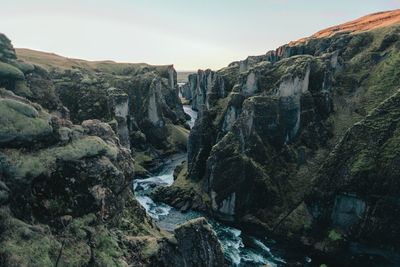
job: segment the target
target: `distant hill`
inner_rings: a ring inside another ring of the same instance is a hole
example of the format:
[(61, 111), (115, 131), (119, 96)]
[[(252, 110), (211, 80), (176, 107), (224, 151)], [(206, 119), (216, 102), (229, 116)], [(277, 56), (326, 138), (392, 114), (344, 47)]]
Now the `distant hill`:
[(334, 35), (338, 33), (357, 33), (367, 31), (400, 23), (400, 9), (388, 11), (383, 12), (379, 12), (367, 15), (352, 21), (330, 27), (322, 30), (314, 34), (310, 37), (305, 38), (289, 43), (289, 45), (295, 45), (302, 42), (315, 38), (320, 38), (329, 37)]
[(145, 72), (151, 69), (153, 70), (162, 71), (166, 70), (170, 65), (158, 65), (160, 66), (145, 64), (147, 63), (120, 63), (109, 60), (99, 61), (89, 61), (80, 59), (70, 58), (59, 55), (52, 53), (45, 52), (22, 48), (14, 48), (18, 58), (23, 60), (34, 64), (39, 65), (47, 70), (55, 68), (62, 69), (69, 69), (73, 68), (80, 69), (84, 69), (88, 71), (102, 72), (114, 74), (120, 74), (124, 75), (128, 73), (132, 74), (136, 72), (139, 73), (144, 71)]

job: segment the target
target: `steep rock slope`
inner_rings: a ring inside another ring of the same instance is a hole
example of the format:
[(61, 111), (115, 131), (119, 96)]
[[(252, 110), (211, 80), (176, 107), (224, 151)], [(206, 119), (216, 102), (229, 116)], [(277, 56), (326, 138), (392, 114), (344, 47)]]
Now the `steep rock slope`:
[(62, 106), (59, 99), (55, 93), (55, 88), (48, 74), (45, 70), (17, 58), (17, 56), (11, 42), (4, 34), (0, 34), (0, 86), (12, 91), (16, 94), (27, 98), (40, 104), (49, 110), (62, 112), (64, 116), (68, 116), (67, 111)]
[[(241, 223), (243, 227), (305, 243), (315, 245), (314, 241), (306, 242), (296, 234), (307, 229), (318, 229), (322, 227), (313, 211), (318, 199), (311, 190), (320, 179), (318, 174), (329, 154), (340, 141), (348, 129), (363, 118), (399, 89), (400, 45), (400, 12), (397, 10), (368, 16), (354, 22), (331, 28), (313, 36), (284, 46), (260, 56), (249, 57), (245, 60), (236, 62), (219, 71), (201, 71), (189, 77), (189, 82), (184, 88), (183, 95), (191, 99), (193, 107), (199, 110), (199, 118), (190, 135), (187, 166), (174, 186), (169, 189), (160, 190), (161, 197), (168, 199), (178, 192), (181, 199), (187, 199), (184, 194), (203, 199), (203, 205), (187, 200), (191, 204), (204, 209), (204, 205), (216, 216)], [(380, 191), (374, 185), (384, 174), (371, 175), (371, 193)], [(372, 209), (374, 204), (363, 199), (359, 209)], [(345, 189), (342, 193), (358, 195), (361, 191)], [(381, 242), (391, 248), (392, 242)], [(346, 243), (356, 240), (352, 235)], [(174, 201), (178, 206), (186, 201)], [(365, 228), (372, 227), (371, 219)], [(322, 247), (315, 248), (327, 252)], [(335, 222), (327, 220), (328, 225)], [(323, 218), (329, 218), (324, 212)], [(332, 238), (338, 237), (331, 233)], [(391, 187), (397, 184), (389, 183)]]
[[(359, 254), (363, 253), (387, 258), (398, 265), (400, 229), (397, 222), (400, 215), (399, 198), (398, 194), (400, 173), (399, 165), (400, 155), (400, 91), (381, 104), (361, 121), (350, 128), (342, 139), (331, 153), (320, 170), (311, 191), (307, 194), (305, 201), (312, 217), (312, 225), (302, 235), (315, 240), (311, 242), (324, 250), (343, 250), (348, 249)], [(283, 220), (279, 230), (287, 231), (285, 227), (292, 219), (292, 212), (287, 219)], [(347, 241), (352, 241), (349, 245)]]
[[(123, 147), (109, 125), (97, 120), (88, 120), (79, 125), (74, 125), (69, 121), (47, 113), (41, 106), (4, 89), (0, 90), (0, 266), (171, 266), (171, 262), (176, 266), (222, 266), (224, 261), (223, 253), (215, 234), (205, 220), (192, 221), (176, 229), (174, 234), (161, 232), (147, 215), (145, 211), (133, 197), (132, 184), (134, 173), (134, 163), (129, 150)], [(197, 244), (189, 249), (187, 243)]]
[[(138, 159), (138, 171), (144, 172), (143, 166), (151, 167), (151, 160), (163, 154), (175, 152), (186, 149), (187, 138), (188, 134), (185, 115), (178, 96), (177, 81), (177, 74), (172, 66), (153, 66), (146, 64), (117, 63), (110, 61), (91, 62), (82, 60), (66, 58), (53, 54), (25, 49), (17, 49), (18, 59), (28, 63), (33, 69), (25, 75), (27, 88), (43, 88), (46, 84), (50, 92), (57, 98), (57, 102), (68, 108), (68, 117), (76, 124), (88, 119), (98, 119), (109, 123), (118, 134), (122, 144), (133, 151)], [(34, 101), (45, 104), (37, 100), (46, 98), (40, 95), (36, 98), (32, 98), (28, 95), (22, 95)], [(21, 95), (16, 89), (9, 87), (17, 94)], [(44, 106), (52, 110), (53, 106)], [(47, 101), (55, 104), (54, 100)]]
[[(33, 64), (17, 59), (9, 38), (0, 34), (0, 86), (6, 88), (0, 88), (0, 266), (210, 266), (223, 266), (224, 260), (222, 249), (210, 225), (203, 219), (191, 221), (179, 227), (172, 233), (161, 231), (134, 198), (132, 187), (135, 165), (130, 148), (152, 146), (171, 151), (177, 149), (169, 135), (164, 133), (167, 138), (159, 137), (162, 143), (147, 141), (144, 132), (137, 135), (145, 141), (140, 142), (133, 138), (135, 132), (130, 128), (132, 124), (148, 123), (153, 125), (155, 131), (183, 128), (182, 106), (176, 100), (174, 70), (169, 67), (153, 67), (143, 64), (135, 66), (121, 66), (121, 72), (130, 68), (135, 74), (117, 74), (104, 70), (99, 74), (83, 61), (77, 61), (85, 66), (78, 70), (69, 65), (67, 69), (51, 68), (40, 61), (54, 63), (46, 57), (36, 59), (40, 62)], [(111, 87), (106, 81), (130, 85), (126, 87)], [(105, 62), (104, 67), (114, 69), (121, 65)], [(71, 108), (71, 113), (62, 105), (77, 104), (79, 109)], [(167, 81), (161, 71), (167, 71), (171, 80)], [(75, 102), (65, 100), (69, 91)], [(91, 117), (102, 119), (110, 123), (104, 123)], [(181, 143), (186, 138), (183, 130)], [(61, 95), (61, 88), (65, 91), (65, 95)], [(188, 247), (189, 242), (197, 245)], [(67, 118), (74, 118), (75, 124)], [(111, 126), (117, 130), (117, 136)]]

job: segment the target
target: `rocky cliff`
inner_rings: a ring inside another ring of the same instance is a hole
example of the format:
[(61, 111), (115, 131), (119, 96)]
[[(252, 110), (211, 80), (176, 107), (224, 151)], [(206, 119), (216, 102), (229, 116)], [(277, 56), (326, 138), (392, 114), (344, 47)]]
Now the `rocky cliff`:
[[(159, 190), (162, 197), (169, 199), (177, 191), (183, 200), (185, 195), (194, 195), (203, 199), (202, 205), (192, 201), (174, 201), (175, 206), (190, 203), (209, 211), (219, 218), (235, 221), (247, 229), (279, 238), (298, 242), (333, 256), (338, 249), (346, 250), (350, 245), (369, 249), (352, 249), (359, 254), (380, 255), (391, 261), (397, 258), (388, 256), (400, 251), (392, 241), (400, 234), (392, 218), (398, 218), (398, 196), (383, 193), (390, 188), (395, 191), (399, 189), (396, 179), (400, 177), (394, 164), (399, 160), (396, 150), (397, 112), (397, 96), (388, 99), (399, 90), (400, 42), (400, 10), (388, 12), (371, 15), (347, 24), (336, 26), (310, 37), (283, 46), (262, 56), (255, 56), (233, 63), (219, 71), (201, 71), (190, 76), (184, 94), (199, 112), (199, 118), (191, 132), (189, 140), (187, 169), (170, 189)], [(328, 244), (322, 242), (325, 238), (334, 241)], [(373, 236), (380, 236), (379, 240), (373, 241)], [(319, 238), (313, 238), (317, 231)], [(335, 242), (341, 246), (330, 245)]]
[[(131, 149), (139, 145), (174, 151), (174, 137), (167, 133), (157, 137), (157, 132), (145, 134), (138, 129), (144, 125), (146, 130), (161, 131), (168, 129), (176, 130), (183, 127), (184, 118), (182, 108), (177, 101), (174, 72), (171, 67), (149, 67), (153, 70), (141, 70), (131, 67), (137, 74), (110, 74), (106, 71), (92, 72), (87, 65), (83, 68), (49, 69), (46, 64), (27, 63), (17, 58), (8, 38), (0, 34), (0, 87), (0, 106), (0, 266), (208, 266), (223, 266), (224, 260), (222, 249), (211, 226), (203, 219), (188, 222), (171, 233), (160, 230), (135, 199), (132, 190), (132, 180), (135, 174), (135, 165)], [(145, 141), (140, 144), (135, 138), (135, 128)], [(141, 64), (139, 69), (148, 67)], [(103, 119), (107, 123), (93, 118)]]
[[(178, 96), (177, 75), (173, 66), (153, 66), (145, 64), (116, 63), (111, 61), (92, 62), (75, 59), (66, 58), (53, 54), (23, 49), (17, 49), (18, 59), (28, 63), (32, 68), (29, 73), (25, 75), (25, 87), (35, 92), (46, 88), (54, 98), (45, 101), (65, 106), (68, 110), (69, 117), (75, 124), (90, 119), (98, 119), (109, 123), (118, 134), (121, 144), (132, 150), (138, 160), (137, 169), (145, 176), (145, 171), (142, 167), (150, 167), (154, 164), (153, 160), (165, 154), (185, 150), (188, 134), (185, 115)], [(56, 108), (43, 103), (47, 96), (30, 97), (30, 95), (22, 95), (37, 102), (52, 110)], [(7, 87), (18, 94), (15, 88)]]

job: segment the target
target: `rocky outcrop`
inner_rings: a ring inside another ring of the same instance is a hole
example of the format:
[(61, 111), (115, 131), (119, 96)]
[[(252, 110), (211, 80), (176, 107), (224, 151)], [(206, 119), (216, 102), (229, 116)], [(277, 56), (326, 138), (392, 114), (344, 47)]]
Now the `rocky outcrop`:
[(69, 121), (50, 114), (40, 106), (5, 89), (0, 89), (0, 191), (0, 265), (5, 266), (170, 266), (172, 262), (174, 266), (222, 266), (224, 261), (222, 250), (214, 232), (204, 219), (190, 222), (177, 228), (173, 234), (161, 232), (144, 210), (133, 197), (132, 182), (134, 175), (134, 163), (129, 150), (122, 145), (110, 126), (97, 120), (86, 120), (80, 125), (74, 125)]
[[(257, 176), (263, 176), (264, 181), (270, 180), (269, 174), (263, 170), (267, 164), (278, 172), (282, 165), (277, 165), (277, 158), (274, 163), (267, 151), (277, 153), (294, 142), (298, 138), (306, 138), (298, 135), (317, 134), (323, 143), (329, 137), (327, 126), (320, 121), (324, 110), (319, 110), (318, 103), (328, 111), (329, 100), (324, 106), (320, 99), (320, 91), (313, 92), (313, 87), (322, 90), (323, 77), (329, 72), (331, 66), (322, 59), (315, 59), (309, 56), (301, 56), (282, 61), (274, 65), (269, 63), (257, 65), (251, 72), (241, 75), (238, 83), (224, 102), (225, 106), (209, 111), (195, 126), (191, 133), (188, 158), (189, 176), (195, 180), (203, 176), (204, 182), (203, 187), (212, 200), (213, 210), (233, 217), (239, 209), (243, 214), (254, 208), (257, 203), (267, 204), (266, 200), (260, 200), (251, 199), (261, 196), (268, 196), (272, 205), (274, 197), (278, 197), (279, 193), (264, 194), (280, 185), (273, 182), (268, 190), (256, 182)], [(258, 90), (249, 90), (249, 86), (263, 88), (263, 97)], [(203, 155), (208, 157), (206, 163), (202, 165), (200, 159)], [(230, 187), (225, 186), (224, 180), (230, 176)], [(250, 195), (240, 193), (249, 191), (260, 193)], [(304, 133), (298, 133), (301, 125)], [(226, 170), (226, 164), (232, 167)], [(266, 72), (272, 76), (265, 76)], [(206, 121), (212, 119), (215, 121)]]
[(54, 85), (45, 70), (28, 62), (18, 59), (10, 40), (4, 35), (4, 34), (0, 34), (0, 86), (12, 91), (19, 96), (25, 97), (40, 104), (44, 107), (52, 111), (56, 111), (61, 115), (68, 117), (68, 112), (61, 104), (59, 99), (56, 95)]
[[(347, 232), (348, 227), (359, 227), (360, 223), (367, 223), (362, 227), (379, 227), (371, 221), (389, 217), (367, 219), (369, 207), (377, 207), (375, 203), (366, 201), (380, 190), (374, 184), (387, 178), (385, 174), (374, 174), (367, 184), (373, 188), (361, 197), (360, 192), (341, 188), (341, 179), (347, 182), (349, 171), (336, 164), (331, 173), (320, 178), (320, 172), (329, 169), (329, 153), (336, 150), (347, 130), (364, 118), (390, 96), (397, 91), (400, 85), (395, 79), (399, 62), (400, 47), (397, 42), (400, 30), (397, 23), (354, 32), (343, 31), (322, 38), (317, 36), (283, 46), (262, 56), (250, 57), (243, 61), (235, 62), (215, 73), (225, 83), (213, 91), (224, 91), (225, 94), (218, 95), (203, 109), (190, 135), (188, 147), (188, 169), (186, 183), (179, 182), (168, 190), (179, 193), (181, 199), (193, 194), (192, 188), (201, 189), (196, 194), (202, 196), (204, 205), (195, 205), (202, 208), (207, 207), (215, 216), (227, 220), (234, 220), (246, 229), (308, 245), (319, 251), (333, 255), (338, 250), (322, 249), (318, 238), (305, 241), (304, 237), (313, 236), (308, 232), (304, 234), (304, 229), (321, 230), (333, 239), (347, 235), (347, 244), (357, 240), (358, 251), (368, 243), (367, 239), (357, 238)], [(354, 147), (345, 146), (344, 151), (337, 154), (343, 164), (352, 163), (342, 153), (354, 154)], [(378, 254), (388, 259), (393, 246), (391, 241), (382, 241), (381, 246), (386, 246), (386, 253)], [(331, 176), (329, 188), (317, 189), (320, 180)], [(391, 160), (382, 158), (381, 168), (392, 170)], [(203, 94), (196, 95), (198, 91), (191, 89), (192, 99), (204, 99)], [(388, 226), (386, 234), (397, 232)], [(361, 253), (369, 254), (375, 249), (366, 249)], [(193, 75), (191, 80), (200, 79), (201, 75)], [(388, 182), (394, 188), (398, 188), (394, 183)], [(329, 206), (317, 206), (322, 202)], [(360, 152), (360, 157), (369, 156)], [(340, 225), (337, 229), (332, 225)]]
[[(74, 125), (70, 122), (49, 114), (40, 106), (16, 95), (2, 88), (0, 102), (2, 117), (1, 121), (2, 137), (0, 173), (2, 188), (5, 193), (1, 203), (1, 217), (0, 221), (2, 232), (0, 244), (2, 265), (9, 266), (19, 265), (46, 266), (54, 265), (57, 260), (64, 265), (71, 261), (79, 261), (79, 265), (99, 260), (95, 255), (99, 251), (90, 246), (90, 233), (83, 230), (87, 222), (94, 227), (101, 227), (101, 221), (116, 225), (122, 222), (123, 209), (129, 208), (133, 201), (129, 188), (133, 174), (133, 161), (129, 153), (120, 146), (118, 140), (109, 125), (96, 121), (86, 121), (81, 125)], [(74, 260), (69, 258), (79, 247), (83, 250)], [(104, 238), (113, 242), (108, 230), (103, 229)], [(78, 236), (73, 235), (73, 229), (83, 232)], [(110, 257), (106, 259), (119, 263), (120, 259)], [(151, 222), (144, 222), (143, 226)], [(35, 248), (42, 247), (41, 251)], [(139, 220), (145, 220), (143, 216)]]
[(142, 166), (133, 160), (132, 155), (151, 161), (150, 157), (132, 150), (158, 149), (155, 153), (170, 152), (185, 148), (188, 134), (181, 104), (177, 97), (176, 74), (172, 66), (154, 67), (144, 64), (124, 66), (107, 62), (95, 64), (65, 59), (51, 54), (27, 55), (26, 60), (34, 63), (26, 63), (17, 58), (10, 42), (4, 35), (0, 35), (0, 87), (0, 91), (0, 266), (172, 266), (222, 266), (224, 260), (221, 247), (210, 226), (203, 220), (194, 221), (182, 226), (172, 233), (162, 232), (133, 197), (132, 182), (135, 175), (134, 169)]
[[(76, 122), (94, 118), (112, 122), (126, 145), (131, 145), (132, 149), (142, 150), (151, 147), (166, 150), (177, 150), (168, 140), (170, 133), (167, 128), (168, 125), (184, 126), (186, 121), (182, 107), (175, 87), (170, 87), (171, 78), (164, 78), (155, 70), (144, 70), (133, 73), (114, 75), (102, 72), (92, 72), (84, 70), (67, 70), (62, 71), (53, 70), (53, 75), (57, 92), (60, 96), (61, 101), (68, 107), (71, 113), (71, 119)], [(125, 95), (125, 100), (122, 100), (122, 95)], [(115, 97), (120, 99), (115, 103)], [(117, 94), (113, 97), (113, 92)], [(145, 140), (140, 140), (143, 136)]]
[(172, 186), (168, 187), (158, 187), (152, 192), (151, 197), (154, 201), (159, 202), (169, 203), (180, 210), (180, 211), (185, 212), (191, 209), (199, 210), (207, 212), (210, 205), (209, 201), (205, 202), (204, 195), (198, 187), (194, 187), (186, 178), (188, 174), (188, 169), (187, 162), (184, 162), (174, 170), (174, 178), (175, 182)]
[(225, 97), (227, 93), (224, 79), (218, 74), (209, 69), (204, 71), (200, 69), (197, 74), (190, 74), (188, 77), (188, 83), (182, 87), (182, 96), (187, 99), (191, 101), (192, 109), (199, 112), (201, 114), (204, 110), (208, 110), (214, 103), (217, 99)]
[[(400, 172), (398, 165), (400, 157), (399, 153), (400, 111), (400, 93), (396, 93), (371, 112), (365, 119), (351, 127), (340, 142), (331, 153), (318, 174), (312, 189), (307, 195), (305, 201), (312, 217), (311, 231), (318, 229), (319, 235), (308, 235), (318, 240), (311, 243), (326, 245), (317, 248), (331, 252), (347, 248), (356, 255), (369, 254), (375, 258), (378, 265), (381, 258), (387, 258), (387, 261), (395, 265), (399, 265), (399, 246), (397, 241), (400, 236), (400, 230), (397, 223), (400, 214), (398, 193)], [(334, 232), (339, 238), (331, 238)]]
[[(197, 266), (214, 267), (225, 266), (224, 256), (221, 247), (214, 231), (204, 218), (199, 218), (187, 222), (175, 229), (175, 235), (174, 246), (168, 245), (164, 246), (157, 258), (160, 260), (156, 262), (154, 266)], [(182, 257), (170, 257), (171, 254), (178, 254)]]
[(366, 264), (373, 266), (395, 266), (399, 264), (399, 253), (398, 240), (400, 232), (396, 222), (399, 215), (398, 198), (397, 194), (399, 171), (397, 163), (399, 156), (398, 152), (399, 112), (400, 93), (398, 92), (386, 100), (363, 119), (351, 127), (330, 154), (317, 174), (311, 190), (307, 193), (303, 201), (280, 222), (275, 231), (283, 235), (291, 234), (296, 236), (306, 244), (311, 244), (315, 250), (330, 255), (342, 254), (341, 261), (334, 257), (330, 260), (338, 264), (345, 262), (347, 266), (356, 266)]
[(129, 99), (128, 95), (121, 90), (114, 88), (109, 88), (107, 91), (109, 101), (108, 105), (113, 115), (117, 122), (117, 127), (118, 127), (117, 131), (121, 144), (130, 149), (131, 145), (130, 142), (129, 133), (128, 122), (130, 118), (128, 117), (129, 111)]
[[(117, 133), (122, 145), (131, 150), (134, 155), (140, 154), (153, 160), (163, 155), (186, 149), (187, 138), (188, 134), (185, 129), (189, 128), (178, 94), (177, 75), (173, 66), (153, 66), (145, 64), (122, 64), (109, 61), (99, 62), (90, 62), (81, 60), (64, 58), (58, 55), (23, 49), (19, 49), (16, 54), (9, 40), (2, 34), (3, 55), (0, 63), (3, 67), (4, 73), (0, 75), (0, 84), (18, 95), (40, 104), (52, 113), (64, 118), (68, 118), (74, 123), (81, 123), (85, 120), (96, 119), (109, 123)], [(144, 162), (138, 161), (137, 166), (145, 175)]]

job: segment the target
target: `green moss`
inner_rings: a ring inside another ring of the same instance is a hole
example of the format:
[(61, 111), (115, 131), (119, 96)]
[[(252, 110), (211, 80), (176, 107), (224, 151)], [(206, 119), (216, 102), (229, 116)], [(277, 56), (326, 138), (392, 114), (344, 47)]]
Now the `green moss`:
[(398, 158), (400, 155), (400, 128), (398, 128), (395, 132), (393, 136), (387, 141), (383, 147), (382, 154), (382, 161), (388, 163), (395, 158)]
[(217, 115), (214, 121), (213, 122), (214, 126), (217, 127), (221, 124), (224, 119), (226, 113), (230, 102), (237, 94), (238, 93), (230, 93), (227, 98), (218, 99), (217, 103), (218, 104), (214, 106), (213, 109)]
[(180, 148), (186, 148), (188, 142), (189, 130), (186, 129), (180, 126), (173, 125), (168, 123), (167, 128), (169, 133), (168, 136), (168, 142), (174, 146), (174, 150), (178, 150)]
[(40, 118), (39, 117), (38, 111), (31, 106), (14, 100), (8, 99), (0, 99), (0, 143), (5, 142), (9, 142), (13, 140), (22, 141), (32, 141), (38, 137), (47, 135), (51, 133), (52, 129), (47, 120)]
[(151, 235), (156, 237), (160, 237), (160, 232), (154, 225), (151, 219), (147, 216), (145, 211), (141, 205), (134, 199), (132, 195), (128, 195), (126, 201), (126, 206), (122, 211), (121, 216), (118, 222), (118, 229), (123, 231), (127, 235), (134, 236), (141, 235), (139, 236), (147, 235)]
[(97, 222), (97, 217), (93, 214), (89, 214), (79, 218), (73, 219), (73, 221), (64, 229), (63, 234), (63, 247), (59, 262), (59, 266), (87, 266), (91, 259), (91, 249), (89, 243), (91, 233), (96, 233), (95, 226)]
[(145, 244), (145, 245), (142, 250), (141, 253), (142, 254), (144, 258), (149, 258), (155, 255), (159, 252), (160, 247), (158, 242), (156, 238), (147, 238)]
[(35, 67), (33, 64), (28, 63), (21, 61), (15, 61), (11, 63), (12, 65), (20, 70), (24, 73), (29, 73), (33, 71), (34, 71)]
[(328, 234), (328, 238), (332, 241), (339, 241), (343, 239), (342, 235), (335, 230), (330, 230)]
[(59, 260), (58, 266), (63, 267), (75, 267), (88, 266), (91, 258), (91, 249), (86, 242), (87, 241), (72, 241), (72, 242), (67, 240), (64, 245), (61, 256)]
[(148, 172), (145, 168), (136, 162), (135, 163), (134, 167), (135, 171), (135, 175), (141, 177), (141, 176), (145, 176)]
[(178, 174), (176, 179), (171, 187), (172, 189), (177, 187), (178, 191), (185, 192), (189, 195), (193, 192), (197, 195), (201, 197), (201, 201), (207, 205), (207, 204), (211, 203), (210, 197), (208, 196), (207, 192), (202, 189), (202, 187), (201, 183), (197, 183), (191, 179), (187, 179), (188, 171), (188, 169), (187, 162), (184, 162), (181, 170)]
[(230, 91), (231, 91), (234, 85), (238, 83), (239, 73), (239, 66), (229, 66), (231, 67), (226, 67), (218, 71), (217, 73), (223, 76), (225, 81), (227, 82), (227, 90)]
[(91, 157), (104, 154), (113, 159), (117, 158), (117, 152), (118, 154), (117, 148), (108, 144), (103, 140), (99, 137), (95, 136), (89, 136), (78, 140), (76, 140), (64, 147), (59, 148), (54, 151), (57, 158), (58, 159), (70, 161), (80, 159), (86, 157)]
[(0, 62), (0, 77), (3, 78), (11, 79), (22, 80), (24, 79), (24, 75), (22, 71), (15, 67), (9, 64), (2, 62)]
[[(354, 45), (358, 50), (355, 56), (351, 57), (348, 62), (347, 67), (343, 70), (344, 80), (353, 81), (353, 84), (346, 84), (350, 90), (354, 90), (358, 86), (361, 90), (359, 94), (353, 96), (360, 98), (359, 107), (369, 112), (381, 102), (388, 97), (393, 94), (398, 87), (398, 79), (400, 72), (400, 52), (397, 46), (391, 46), (385, 51), (378, 51), (384, 38), (392, 33), (397, 31), (398, 27), (391, 27), (374, 30), (367, 34), (359, 34), (352, 38), (358, 42), (362, 42), (363, 46)], [(351, 48), (352, 41), (349, 45)]]
[(78, 238), (81, 239), (86, 238), (86, 233), (85, 228), (94, 225), (97, 219), (95, 215), (93, 214), (89, 214), (80, 218), (74, 219), (72, 223), (68, 225), (68, 230), (73, 236)]
[(96, 234), (93, 236), (94, 240), (95, 246), (93, 250), (94, 256), (95, 261), (97, 266), (123, 266), (121, 260), (122, 254), (115, 237), (113, 237), (111, 233), (105, 229), (101, 228), (96, 230)]
[(135, 152), (134, 156), (135, 162), (136, 162), (140, 165), (144, 165), (152, 162), (154, 159), (149, 155), (144, 152)]
[(306, 206), (304, 202), (296, 208), (285, 220), (283, 226), (285, 230), (289, 235), (293, 233), (299, 233), (303, 230), (308, 230), (311, 226), (312, 221), (312, 217), (308, 211)]
[(62, 245), (51, 237), (41, 226), (37, 226), (33, 227), (19, 220), (12, 218), (6, 211), (5, 213), (2, 209), (0, 217), (2, 229), (6, 230), (1, 236), (0, 249), (0, 256), (5, 262), (6, 266), (14, 266), (39, 267), (54, 266), (57, 255)]
[(28, 176), (36, 177), (42, 174), (50, 172), (55, 166), (57, 160), (68, 161), (78, 160), (87, 157), (92, 157), (102, 155), (106, 155), (111, 158), (115, 159), (117, 155), (117, 148), (106, 143), (101, 138), (94, 136), (88, 136), (81, 139), (75, 140), (66, 146), (60, 147), (56, 147), (39, 151), (31, 154), (23, 154), (19, 151), (12, 150), (9, 155), (10, 171), (17, 177), (24, 177)]
[(352, 175), (355, 175), (362, 172), (366, 172), (374, 169), (376, 165), (375, 159), (370, 155), (369, 156), (369, 151), (366, 149), (358, 153), (351, 166), (351, 171)]
[(7, 109), (11, 111), (13, 111), (30, 118), (37, 118), (39, 114), (37, 110), (31, 106), (15, 100), (9, 99), (1, 99), (0, 101), (0, 105), (4, 110), (4, 112), (7, 112)]
[(26, 81), (17, 81), (15, 84), (14, 89), (15, 90), (13, 90), (16, 95), (25, 97), (28, 98), (33, 96), (32, 92), (28, 86), (27, 87)]

